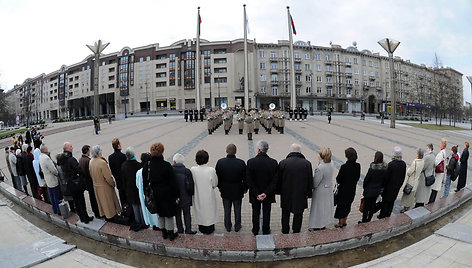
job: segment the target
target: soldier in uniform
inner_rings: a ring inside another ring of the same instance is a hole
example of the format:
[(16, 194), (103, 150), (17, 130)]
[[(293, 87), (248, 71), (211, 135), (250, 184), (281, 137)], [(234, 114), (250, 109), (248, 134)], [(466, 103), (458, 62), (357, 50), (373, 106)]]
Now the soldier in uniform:
[(303, 111), (304, 120), (306, 121), (308, 113), (308, 111), (305, 107)]
[(194, 112), (194, 121), (197, 122), (198, 121), (198, 117), (199, 113), (198, 109), (195, 109)]
[(214, 125), (213, 114), (211, 113), (209, 113), (207, 117), (207, 122), (208, 134), (211, 135), (214, 130)]
[(270, 113), (272, 112), (268, 112), (267, 115), (267, 130), (268, 134), (271, 134), (272, 127), (274, 123), (274, 119), (272, 114)]
[(283, 111), (281, 111), (279, 117), (279, 132), (282, 134), (284, 134), (285, 119), (285, 115)]
[(290, 121), (292, 121), (293, 116), (294, 112), (294, 110), (292, 109), (290, 109), (289, 112)]
[(294, 120), (296, 121), (298, 118), (298, 108), (295, 108), (294, 111)]
[(239, 114), (238, 112), (238, 116), (237, 121), (238, 119), (238, 124), (239, 134), (241, 135), (243, 134), (244, 122), (244, 114), (242, 110), (240, 110)]
[(200, 121), (203, 122), (205, 112), (205, 108), (201, 108), (200, 111)]
[(186, 108), (186, 110), (184, 110), (184, 118), (187, 123), (188, 121), (189, 112)]
[(193, 120), (193, 111), (191, 108), (188, 112), (190, 121), (191, 123)]
[(246, 123), (246, 133), (247, 131), (248, 140), (252, 140), (252, 134), (254, 130), (254, 121), (253, 117), (249, 114), (246, 114), (244, 122)]
[(254, 122), (254, 133), (257, 134), (258, 134), (260, 125), (260, 120), (259, 122), (260, 114), (257, 112), (255, 112), (253, 116)]
[(223, 116), (224, 124), (225, 135), (229, 135), (228, 134), (231, 128), (232, 124), (232, 114), (230, 112), (226, 111)]

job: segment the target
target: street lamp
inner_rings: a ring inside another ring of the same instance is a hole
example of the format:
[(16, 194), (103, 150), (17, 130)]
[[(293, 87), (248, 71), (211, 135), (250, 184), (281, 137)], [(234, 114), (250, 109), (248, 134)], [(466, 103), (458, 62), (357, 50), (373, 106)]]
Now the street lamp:
[(395, 82), (394, 63), (393, 54), (395, 50), (396, 50), (400, 43), (401, 42), (397, 41), (387, 38), (378, 41), (378, 44), (382, 46), (388, 53), (390, 60), (391, 90), (392, 94), (391, 99), (392, 110), (391, 117), (390, 128), (395, 128), (396, 108), (396, 97)]
[(210, 93), (209, 91), (210, 105), (210, 111), (212, 111), (212, 97), (211, 82), (212, 84), (211, 77), (212, 74), (210, 69), (209, 74), (209, 85)]
[(99, 61), (101, 52), (110, 44), (102, 42), (102, 40), (98, 40), (98, 41), (93, 44), (95, 45), (86, 45), (94, 54), (95, 58), (94, 67), (94, 79), (93, 83), (94, 97), (94, 114), (97, 118), (100, 116), (99, 107), (99, 90), (98, 86), (99, 76)]
[[(472, 76), (467, 76), (468, 81), (471, 83), (471, 93), (472, 91)], [(471, 131), (472, 129), (472, 119), (470, 119), (471, 127)]]
[(313, 110), (314, 110), (313, 103), (313, 90), (314, 92), (313, 83), (313, 71), (311, 71), (310, 76), (311, 89), (310, 100), (310, 115), (312, 116), (314, 115)]
[(220, 79), (218, 75), (217, 79), (218, 91), (218, 105), (221, 106), (221, 102), (220, 89)]

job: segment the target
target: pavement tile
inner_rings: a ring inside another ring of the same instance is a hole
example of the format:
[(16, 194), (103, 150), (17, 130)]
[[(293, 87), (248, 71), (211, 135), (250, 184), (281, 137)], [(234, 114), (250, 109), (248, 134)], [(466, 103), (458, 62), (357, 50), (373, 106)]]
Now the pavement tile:
[(436, 234), (450, 238), (468, 243), (472, 243), (472, 226), (469, 226), (456, 223), (448, 223), (448, 224), (435, 232), (435, 234)]
[(263, 251), (264, 250), (274, 250), (275, 248), (275, 244), (273, 235), (258, 235), (256, 236), (257, 250)]

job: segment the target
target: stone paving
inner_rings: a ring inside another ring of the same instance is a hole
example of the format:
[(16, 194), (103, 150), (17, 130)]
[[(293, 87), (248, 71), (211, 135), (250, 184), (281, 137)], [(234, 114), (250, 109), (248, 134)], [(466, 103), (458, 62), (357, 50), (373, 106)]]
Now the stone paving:
[[(95, 145), (100, 144), (103, 149), (103, 154), (106, 158), (112, 152), (111, 141), (114, 137), (119, 137), (124, 151), (127, 146), (133, 146), (138, 154), (148, 151), (151, 144), (158, 141), (163, 143), (165, 147), (164, 157), (169, 161), (176, 152), (182, 153), (186, 158), (185, 165), (189, 167), (195, 165), (194, 157), (196, 152), (201, 149), (207, 150), (210, 155), (209, 165), (214, 167), (219, 158), (225, 157), (225, 146), (229, 143), (233, 143), (238, 147), (237, 157), (247, 160), (256, 154), (255, 149), (257, 140), (262, 139), (268, 141), (270, 146), (268, 154), (279, 161), (285, 158), (292, 143), (299, 143), (306, 158), (312, 162), (313, 168), (318, 165), (316, 153), (319, 148), (325, 146), (330, 147), (333, 152), (333, 161), (337, 170), (345, 162), (344, 151), (348, 146), (356, 149), (359, 157), (358, 162), (362, 165), (361, 176), (356, 192), (356, 198), (352, 206), (352, 210), (348, 220), (349, 225), (355, 224), (362, 218), (358, 208), (362, 192), (362, 182), (374, 154), (378, 150), (384, 152), (384, 160), (389, 161), (394, 146), (401, 146), (403, 150), (403, 158), (409, 165), (414, 158), (416, 148), (420, 147), (424, 148), (427, 143), (433, 143), (437, 149), (440, 138), (445, 137), (449, 142), (448, 149), (453, 145), (459, 145), (462, 152), (464, 141), (471, 141), (472, 131), (437, 131), (425, 130), (397, 123), (397, 129), (390, 129), (388, 122), (382, 125), (379, 121), (372, 118), (362, 121), (357, 117), (334, 116), (331, 124), (327, 123), (326, 117), (314, 116), (303, 122), (286, 121), (285, 134), (280, 134), (274, 130), (270, 136), (262, 128), (258, 135), (253, 136), (254, 141), (248, 141), (246, 134), (238, 135), (237, 124), (233, 125), (229, 135), (224, 135), (224, 131), (221, 127), (209, 136), (206, 129), (206, 122), (188, 123), (180, 117), (169, 117), (129, 118), (124, 121), (114, 121), (111, 125), (107, 123), (102, 123), (102, 132), (98, 135), (94, 135), (92, 126), (83, 127), (45, 136), (44, 141), (48, 146), (53, 155), (61, 152), (63, 141), (69, 141), (73, 144), (75, 157), (80, 157), (80, 150), (83, 144)], [(251, 235), (251, 208), (246, 194), (243, 200), (242, 215), (243, 227), (239, 233), (225, 231), (223, 225), (223, 211), (222, 202), (219, 202), (219, 221), (216, 225), (215, 235)], [(272, 205), (271, 224), (272, 233), (281, 233), (281, 211), (278, 196), (277, 203)], [(306, 230), (308, 226), (309, 207), (304, 214), (302, 230)], [(0, 162), (0, 167), (6, 173), (6, 164), (3, 158)], [(395, 210), (397, 214), (400, 208), (397, 204)], [(454, 182), (450, 191), (456, 186)], [(9, 179), (7, 183), (12, 184)], [(329, 228), (334, 228), (332, 224)]]

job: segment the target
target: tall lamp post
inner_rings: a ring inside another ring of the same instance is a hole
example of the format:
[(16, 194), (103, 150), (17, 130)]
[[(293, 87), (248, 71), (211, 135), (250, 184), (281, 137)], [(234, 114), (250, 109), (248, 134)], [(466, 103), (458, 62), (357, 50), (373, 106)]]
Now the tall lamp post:
[[(472, 76), (467, 76), (468, 81), (471, 83), (471, 93), (472, 91)], [(470, 119), (471, 127), (471, 131), (472, 129), (472, 119)]]
[(103, 43), (102, 40), (99, 40), (94, 43), (94, 45), (86, 45), (94, 54), (95, 58), (94, 67), (94, 79), (93, 83), (94, 97), (94, 115), (98, 117), (100, 116), (99, 107), (99, 89), (98, 85), (99, 77), (99, 61), (101, 52), (110, 44), (108, 43)]
[(211, 82), (212, 84), (211, 77), (212, 74), (210, 70), (209, 75), (209, 86), (210, 92), (209, 90), (210, 105), (210, 111), (212, 111), (212, 97)]
[(313, 90), (314, 92), (313, 85), (313, 71), (311, 71), (310, 76), (311, 89), (310, 96), (310, 115), (312, 116), (314, 115), (313, 111), (314, 109), (313, 105), (314, 107), (313, 100)]
[(396, 110), (396, 100), (395, 79), (395, 78), (393, 53), (396, 50), (400, 43), (401, 42), (397, 41), (387, 38), (386, 38), (379, 41), (378, 40), (378, 44), (384, 48), (388, 53), (388, 54), (390, 61), (391, 93), (392, 91), (391, 98), (391, 102), (392, 110), (391, 117), (390, 128), (395, 128)]

